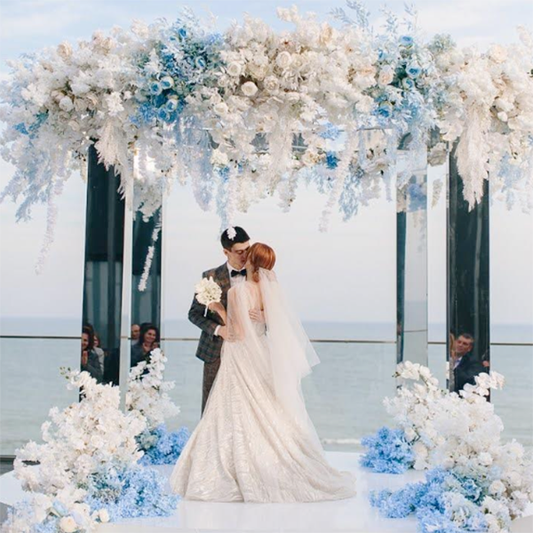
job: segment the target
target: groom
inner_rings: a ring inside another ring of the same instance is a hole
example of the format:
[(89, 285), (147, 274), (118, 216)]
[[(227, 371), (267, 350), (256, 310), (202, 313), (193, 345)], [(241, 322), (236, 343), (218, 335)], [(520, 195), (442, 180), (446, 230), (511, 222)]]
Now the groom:
[[(208, 310), (205, 317), (205, 306), (199, 303), (194, 296), (188, 316), (189, 320), (202, 330), (196, 356), (204, 362), (202, 404), (201, 412), (203, 414), (210, 391), (220, 366), (220, 355), (223, 342), (227, 337), (227, 328), (218, 313)], [(248, 250), (250, 246), (250, 239), (245, 230), (240, 227), (235, 226), (224, 231), (221, 236), (221, 241), (223, 252), (227, 258), (227, 262), (216, 268), (205, 271), (202, 275), (203, 279), (212, 277), (222, 290), (221, 304), (227, 309), (227, 293), (230, 288), (246, 279), (246, 264)]]

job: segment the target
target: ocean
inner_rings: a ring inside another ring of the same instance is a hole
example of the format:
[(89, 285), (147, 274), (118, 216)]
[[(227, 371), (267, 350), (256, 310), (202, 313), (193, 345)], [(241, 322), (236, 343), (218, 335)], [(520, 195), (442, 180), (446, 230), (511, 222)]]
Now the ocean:
[[(315, 348), (322, 362), (304, 382), (303, 387), (309, 412), (326, 450), (351, 451), (360, 449), (360, 438), (391, 422), (382, 404), (383, 397), (395, 395), (394, 371), (396, 358), (393, 324), (349, 324), (324, 322), (304, 324), (311, 339), (375, 341), (371, 342), (315, 342)], [(0, 455), (11, 455), (28, 440), (40, 441), (40, 427), (52, 406), (64, 407), (77, 400), (77, 393), (66, 389), (64, 380), (59, 373), (60, 366), (75, 367), (79, 362), (79, 340), (75, 338), (65, 339), (5, 338), (6, 335), (74, 336), (80, 321), (68, 319), (2, 319), (1, 324), (0, 353)], [(493, 345), (491, 351), (492, 368), (505, 376), (507, 386), (501, 391), (495, 391), (492, 400), (505, 425), (504, 438), (515, 438), (528, 447), (533, 447), (533, 345)], [(202, 362), (195, 357), (196, 340), (163, 340), (162, 347), (168, 358), (165, 378), (176, 383), (170, 395), (181, 409), (179, 416), (167, 422), (170, 429), (186, 426), (193, 429), (199, 421), (201, 397)], [(530, 325), (492, 326), (491, 339), (493, 343), (533, 343), (533, 329)], [(445, 378), (445, 344), (429, 344), (428, 365), (442, 385)], [(184, 320), (164, 323), (163, 333), (165, 338), (196, 337), (198, 331)], [(436, 343), (444, 341), (443, 325), (431, 325), (429, 333), (430, 342)]]

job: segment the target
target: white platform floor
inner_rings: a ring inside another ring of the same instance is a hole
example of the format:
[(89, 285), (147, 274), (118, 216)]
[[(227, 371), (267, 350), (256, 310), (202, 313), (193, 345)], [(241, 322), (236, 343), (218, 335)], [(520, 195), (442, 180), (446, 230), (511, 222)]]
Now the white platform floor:
[[(327, 452), (328, 461), (338, 469), (351, 471), (357, 476), (357, 497), (342, 501), (299, 504), (266, 504), (214, 503), (181, 501), (172, 516), (163, 518), (146, 518), (99, 526), (98, 533), (230, 533), (249, 533), (253, 532), (270, 533), (338, 533), (415, 533), (417, 529), (416, 520), (412, 517), (405, 519), (387, 519), (380, 517), (376, 509), (372, 508), (368, 501), (369, 491), (382, 488), (399, 488), (407, 483), (423, 479), (423, 473), (411, 471), (404, 475), (373, 474), (359, 467), (360, 453)], [(10, 505), (28, 496), (21, 489), (18, 482), (11, 472), (0, 477), (0, 502)], [(533, 515), (515, 522), (512, 533), (533, 533)], [(155, 467), (167, 478), (172, 470), (171, 466)]]

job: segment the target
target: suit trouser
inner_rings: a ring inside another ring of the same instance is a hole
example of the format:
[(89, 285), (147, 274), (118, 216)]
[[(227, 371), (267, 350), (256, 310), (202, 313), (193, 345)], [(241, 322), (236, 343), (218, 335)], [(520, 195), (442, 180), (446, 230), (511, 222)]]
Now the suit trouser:
[(215, 361), (210, 363), (204, 362), (203, 378), (202, 401), (202, 406), (201, 411), (202, 415), (203, 415), (209, 394), (211, 390), (214, 381), (218, 372), (220, 365), (221, 359), (219, 356)]

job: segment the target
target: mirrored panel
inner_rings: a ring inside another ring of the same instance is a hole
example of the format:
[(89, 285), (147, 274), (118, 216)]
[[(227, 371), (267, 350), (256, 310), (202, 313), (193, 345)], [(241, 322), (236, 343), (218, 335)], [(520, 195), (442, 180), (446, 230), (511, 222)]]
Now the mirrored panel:
[(410, 149), (405, 139), (397, 153), (397, 255), (396, 259), (397, 269), (397, 363), (408, 360), (427, 366), (428, 315), (427, 232), (427, 152), (425, 146)]
[(458, 392), (468, 383), (473, 383), (476, 375), (490, 370), (490, 353), (489, 244), (489, 200), (488, 182), (484, 180), (482, 200), (474, 206), (470, 207), (463, 197), (463, 182), (457, 167), (455, 155), (456, 145), (451, 154), (449, 162), (447, 225), (447, 291), (448, 295), (447, 312), (448, 349), (447, 356), (449, 363), (449, 389)]
[(111, 166), (107, 171), (103, 164), (99, 164), (96, 150), (91, 145), (88, 156), (88, 173), (86, 219), (84, 286), (83, 293), (83, 315), (81, 361), (81, 369), (86, 370), (99, 381), (118, 383), (118, 364), (120, 352), (120, 335), (123, 271), (124, 243), (124, 222), (125, 202), (117, 191), (121, 180)]

